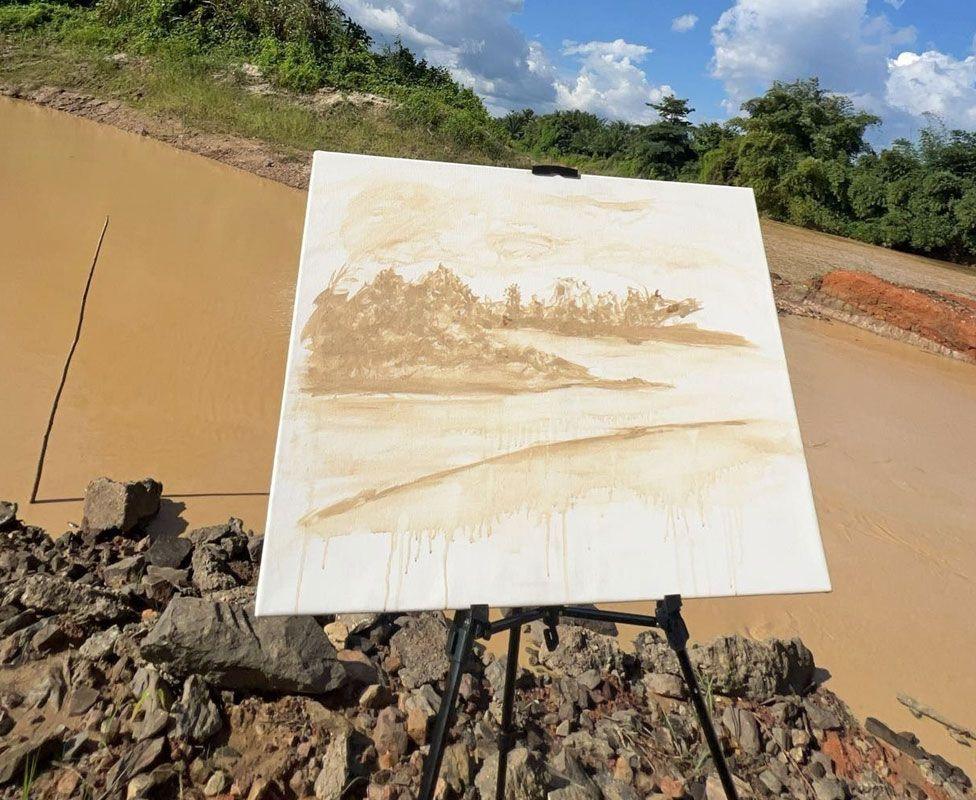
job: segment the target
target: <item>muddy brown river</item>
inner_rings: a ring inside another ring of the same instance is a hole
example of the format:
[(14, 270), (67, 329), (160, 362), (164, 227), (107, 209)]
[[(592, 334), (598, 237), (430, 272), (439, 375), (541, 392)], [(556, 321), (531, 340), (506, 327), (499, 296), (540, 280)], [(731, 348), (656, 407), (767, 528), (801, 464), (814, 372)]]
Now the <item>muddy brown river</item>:
[[(93, 476), (160, 478), (169, 496), (157, 525), (179, 530), (238, 516), (257, 531), (263, 529), (304, 206), (303, 193), (138, 136), (0, 97), (0, 345), (4, 375), (0, 397), (0, 496), (21, 503), (20, 517), (56, 532), (80, 521), (82, 491)], [(689, 622), (697, 639), (735, 630), (755, 636), (800, 634), (832, 677), (828, 683), (860, 716), (875, 715), (896, 729), (916, 730), (926, 745), (976, 773), (974, 752), (951, 741), (937, 724), (913, 719), (895, 697), (907, 693), (961, 723), (976, 728), (976, 627), (972, 622), (976, 591), (976, 368), (838, 324), (784, 317), (782, 327), (834, 589), (827, 595), (689, 602)], [(44, 429), (77, 321), (79, 303), (104, 217), (109, 219), (81, 334), (52, 431), (37, 504), (28, 503)]]

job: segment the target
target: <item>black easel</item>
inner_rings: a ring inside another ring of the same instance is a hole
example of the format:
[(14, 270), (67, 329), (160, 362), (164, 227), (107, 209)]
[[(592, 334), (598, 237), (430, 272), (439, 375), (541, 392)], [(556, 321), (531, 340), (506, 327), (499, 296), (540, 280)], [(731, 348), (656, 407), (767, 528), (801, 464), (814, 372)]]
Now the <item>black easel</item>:
[(496, 800), (503, 800), (506, 777), (507, 757), (515, 735), (512, 725), (515, 683), (522, 626), (540, 619), (545, 623), (544, 636), (547, 647), (551, 650), (558, 644), (557, 624), (560, 617), (572, 618), (660, 628), (675, 653), (719, 777), (728, 800), (739, 799), (686, 648), (689, 634), (680, 612), (682, 599), (677, 595), (670, 595), (657, 602), (654, 616), (610, 612), (578, 606), (558, 606), (534, 608), (529, 610), (513, 609), (509, 615), (493, 623), (488, 621), (488, 606), (479, 605), (455, 613), (447, 648), (451, 663), (447, 684), (436, 720), (428, 756), (425, 761), (419, 800), (432, 800), (443, 757), (446, 740), (454, 714), (463, 668), (472, 651), (475, 638), (489, 639), (493, 635), (507, 630), (509, 634), (507, 663), (502, 702), (502, 720), (498, 743), (499, 751), (496, 791)]

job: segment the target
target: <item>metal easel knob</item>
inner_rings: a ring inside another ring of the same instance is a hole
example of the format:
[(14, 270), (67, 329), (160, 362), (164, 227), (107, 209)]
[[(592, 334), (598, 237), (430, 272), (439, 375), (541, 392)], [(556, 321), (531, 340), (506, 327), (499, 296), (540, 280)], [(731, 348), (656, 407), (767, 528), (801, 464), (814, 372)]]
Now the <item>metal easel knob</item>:
[(546, 611), (543, 617), (543, 621), (545, 626), (543, 633), (544, 641), (547, 648), (551, 653), (559, 644), (559, 639), (557, 627), (559, 617), (559, 613), (558, 609), (551, 609)]

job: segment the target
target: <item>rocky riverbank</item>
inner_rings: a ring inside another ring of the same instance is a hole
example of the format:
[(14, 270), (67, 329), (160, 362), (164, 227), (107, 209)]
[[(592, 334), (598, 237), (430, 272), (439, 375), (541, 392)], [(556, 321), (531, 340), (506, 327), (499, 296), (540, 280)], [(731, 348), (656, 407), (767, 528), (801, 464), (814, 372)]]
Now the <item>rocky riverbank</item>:
[[(55, 538), (20, 521), (14, 504), (0, 504), (0, 781), (2, 798), (368, 798), (379, 800), (414, 797), (446, 671), (447, 622), (441, 613), (255, 619), (251, 611), (262, 543), (237, 520), (176, 535), (148, 537), (142, 527), (157, 513), (162, 486), (152, 480), (122, 484), (100, 478), (87, 488), (84, 526)], [(530, 627), (530, 668), (520, 670), (515, 714), (521, 733), (509, 761), (510, 800), (620, 800), (723, 797), (672, 654), (659, 634), (643, 633), (631, 653), (621, 650), (612, 629), (565, 624), (553, 652), (541, 645), (539, 631)], [(921, 749), (910, 734), (894, 732), (875, 719), (861, 726), (820, 680), (812, 655), (801, 642), (724, 637), (690, 651), (743, 797), (951, 799), (973, 796), (970, 781), (959, 769)], [(492, 797), (504, 662), (480, 648), (462, 683), (461, 700), (438, 791), (444, 799)]]

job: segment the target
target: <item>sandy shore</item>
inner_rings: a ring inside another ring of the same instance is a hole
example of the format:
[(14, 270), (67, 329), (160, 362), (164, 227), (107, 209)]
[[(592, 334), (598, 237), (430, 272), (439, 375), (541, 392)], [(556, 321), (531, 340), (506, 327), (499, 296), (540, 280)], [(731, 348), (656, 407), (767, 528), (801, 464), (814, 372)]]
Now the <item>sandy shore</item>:
[[(56, 531), (81, 517), (77, 501), (27, 506), (41, 435), (76, 319), (77, 304), (104, 215), (112, 217), (90, 302), (89, 315), (53, 433), (41, 497), (77, 498), (90, 478), (101, 473), (127, 479), (152, 474), (183, 495), (167, 503), (163, 525), (208, 524), (234, 514), (258, 531), (262, 528), (275, 431), (304, 200), (303, 193), (142, 138), (52, 111), (0, 98), (0, 242), (4, 242), (0, 279), (16, 300), (0, 318), (9, 388), (0, 397), (0, 494), (22, 503), (22, 517)], [(894, 697), (903, 691), (970, 726), (976, 725), (976, 675), (971, 668), (976, 641), (970, 614), (976, 603), (976, 476), (970, 457), (976, 450), (976, 369), (838, 324), (784, 317), (783, 332), (835, 590), (828, 596), (726, 600), (691, 604), (689, 618), (698, 639), (735, 629), (757, 636), (799, 633), (833, 676), (830, 683), (863, 716), (876, 715), (894, 728), (918, 730), (924, 745), (975, 771), (974, 753), (953, 743), (935, 723), (914, 721)], [(192, 497), (216, 492), (255, 493), (243, 496)]]

